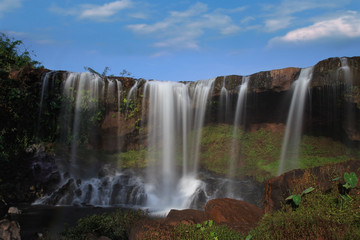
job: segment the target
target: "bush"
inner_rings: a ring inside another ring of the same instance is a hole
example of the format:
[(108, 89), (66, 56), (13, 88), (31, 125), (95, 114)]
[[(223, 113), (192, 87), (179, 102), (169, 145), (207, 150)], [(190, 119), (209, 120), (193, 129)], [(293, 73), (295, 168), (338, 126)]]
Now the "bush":
[(96, 235), (97, 237), (104, 236), (108, 237), (113, 240), (128, 239), (131, 226), (137, 221), (142, 218), (146, 217), (146, 213), (141, 210), (136, 211), (126, 210), (119, 210), (112, 213), (106, 213), (99, 215), (94, 215), (87, 217), (79, 219), (76, 226), (67, 229), (61, 234), (65, 239), (80, 240), (86, 239), (89, 233)]

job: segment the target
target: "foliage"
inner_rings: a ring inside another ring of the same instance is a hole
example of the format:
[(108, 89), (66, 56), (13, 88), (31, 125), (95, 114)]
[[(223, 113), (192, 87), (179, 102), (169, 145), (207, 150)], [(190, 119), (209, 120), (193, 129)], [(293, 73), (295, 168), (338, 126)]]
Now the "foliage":
[[(24, 178), (22, 170), (24, 165), (24, 160), (27, 155), (25, 149), (34, 142), (35, 138), (36, 121), (38, 117), (38, 105), (39, 87), (33, 82), (39, 80), (27, 75), (22, 77), (23, 73), (32, 71), (33, 67), (42, 67), (39, 63), (31, 58), (31, 53), (26, 49), (22, 51), (23, 45), (21, 41), (11, 39), (4, 34), (0, 32), (0, 125), (0, 175), (3, 181), (0, 186), (0, 195), (4, 192), (14, 192), (16, 181)], [(17, 72), (10, 77), (10, 73), (17, 70)], [(3, 197), (8, 197), (4, 193)]]
[(349, 173), (345, 172), (344, 175), (344, 179), (346, 183), (342, 186), (345, 187), (347, 189), (354, 188), (357, 184), (358, 180), (356, 174), (353, 172)]
[(312, 187), (305, 189), (301, 194), (293, 194), (288, 197), (285, 199), (286, 201), (290, 200), (294, 201), (293, 202), (296, 206), (300, 206), (299, 205), (301, 201), (301, 197), (304, 195), (309, 193), (313, 191), (315, 189)]
[(241, 237), (237, 232), (231, 229), (225, 225), (215, 225), (212, 220), (208, 220), (201, 224), (191, 225), (180, 224), (175, 227), (175, 231), (176, 239), (186, 239), (199, 240), (203, 239), (210, 240), (214, 240), (229, 239), (227, 240), (236, 239), (240, 239)]
[(295, 209), (286, 204), (282, 210), (266, 214), (259, 223), (257, 227), (250, 232), (254, 239), (343, 239), (360, 239), (360, 213), (359, 209), (360, 199), (359, 191), (351, 193), (351, 199), (345, 201), (339, 193), (338, 185), (335, 182), (330, 191), (324, 192), (316, 189), (310, 194), (303, 198), (300, 205)]
[(21, 40), (15, 40), (10, 38), (3, 33), (0, 33), (0, 67), (1, 71), (9, 72), (14, 70), (18, 70), (26, 66), (35, 67), (42, 67), (40, 63), (36, 61), (31, 58), (31, 53), (26, 49), (22, 52), (20, 48), (23, 44)]
[(144, 211), (140, 210), (135, 211), (125, 210), (117, 210), (116, 212), (110, 213), (106, 213), (99, 215), (94, 215), (87, 217), (79, 219), (76, 226), (66, 229), (62, 234), (66, 239), (79, 240), (87, 239), (88, 234), (91, 233), (99, 237), (104, 236), (108, 237), (114, 240), (124, 239), (128, 239), (131, 226), (137, 221), (143, 218), (147, 215)]

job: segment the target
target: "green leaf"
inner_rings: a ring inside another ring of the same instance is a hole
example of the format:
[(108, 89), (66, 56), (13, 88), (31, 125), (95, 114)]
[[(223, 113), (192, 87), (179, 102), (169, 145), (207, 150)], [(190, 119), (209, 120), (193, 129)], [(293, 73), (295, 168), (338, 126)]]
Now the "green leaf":
[(209, 220), (208, 223), (209, 227), (212, 227), (213, 223), (213, 220)]
[(249, 240), (252, 239), (252, 235), (249, 234), (245, 239), (245, 240)]
[(311, 187), (303, 191), (301, 195), (307, 194), (313, 191), (315, 188)]
[(344, 175), (344, 179), (346, 183), (347, 184), (343, 185), (344, 187), (348, 189), (349, 188), (354, 188), (357, 184), (358, 179), (357, 178), (356, 174), (353, 172), (349, 173), (345, 172)]
[(340, 194), (341, 198), (345, 200), (347, 202), (353, 199), (347, 194), (345, 195)]
[(294, 203), (298, 206), (300, 204), (301, 200), (301, 196), (299, 195), (294, 195), (293, 199), (292, 199)]
[(292, 200), (295, 195), (291, 195), (284, 200), (288, 201), (286, 200)]
[(332, 181), (337, 181), (341, 178), (339, 177), (335, 177), (337, 178), (332, 179)]
[(197, 228), (201, 228), (203, 226), (201, 224), (197, 224), (196, 226)]

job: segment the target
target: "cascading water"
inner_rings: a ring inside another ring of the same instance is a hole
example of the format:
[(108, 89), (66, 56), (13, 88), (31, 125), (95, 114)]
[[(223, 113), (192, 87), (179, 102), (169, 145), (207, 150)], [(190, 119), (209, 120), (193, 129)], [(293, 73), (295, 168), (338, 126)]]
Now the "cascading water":
[[(146, 147), (146, 169), (122, 169), (116, 165), (120, 160), (123, 142), (125, 138), (118, 136), (125, 128), (120, 125), (129, 119), (129, 124), (135, 120), (128, 114), (138, 101), (139, 80), (134, 83), (126, 98), (122, 99), (122, 84), (120, 80), (103, 78), (95, 74), (87, 73), (69, 73), (63, 84), (63, 103), (60, 115), (60, 139), (62, 155), (57, 163), (61, 178), (58, 189), (36, 202), (38, 204), (67, 205), (91, 205), (108, 206), (121, 205), (143, 207), (149, 208), (151, 212), (165, 213), (172, 208), (180, 209), (189, 207), (202, 208), (209, 199), (228, 196), (224, 187), (229, 183), (228, 179), (214, 178), (206, 173), (199, 171), (199, 158), (202, 130), (204, 123), (207, 105), (215, 79), (203, 80), (193, 83), (185, 83), (147, 81), (143, 86), (142, 113), (141, 126), (146, 129), (147, 139), (144, 143)], [(108, 161), (106, 156), (93, 148), (98, 146), (97, 117), (105, 113), (111, 116), (112, 123), (118, 117), (119, 121), (114, 129), (118, 131), (116, 140), (118, 159)], [(256, 194), (259, 190), (247, 181), (230, 180), (235, 184), (245, 186), (240, 188)], [(63, 153), (67, 147), (70, 153)]]
[(43, 114), (43, 109), (44, 101), (46, 101), (47, 96), (48, 98), (49, 93), (54, 86), (55, 84), (55, 76), (57, 75), (52, 72), (47, 72), (43, 77), (41, 94), (40, 99), (39, 109), (38, 120), (36, 128), (36, 135), (37, 139), (39, 137), (39, 133), (42, 127), (41, 125), (41, 121)]
[[(244, 109), (246, 105), (246, 100), (248, 83), (250, 79), (250, 76), (246, 76), (242, 78), (242, 83), (239, 87), (238, 99), (237, 100), (233, 132), (233, 138), (231, 148), (231, 155), (229, 165), (228, 175), (229, 179), (233, 179), (235, 175), (235, 168), (236, 163), (240, 161), (239, 156), (240, 149), (239, 148), (238, 133), (238, 129), (241, 124), (243, 124)], [(227, 189), (229, 197), (230, 196), (235, 197), (234, 194), (233, 184), (230, 182)]]
[(302, 135), (302, 130), (303, 116), (307, 93), (309, 84), (312, 78), (313, 70), (313, 66), (308, 68), (301, 69), (301, 71), (298, 79), (294, 82), (292, 87), (294, 88), (290, 108), (287, 119), (285, 133), (283, 141), (280, 159), (280, 163), (278, 171), (278, 175), (290, 170), (294, 169), (298, 167), (297, 163), (299, 152), (300, 143)]
[[(89, 111), (92, 117), (97, 111), (99, 104), (104, 98), (104, 84), (103, 79), (96, 75), (86, 72), (81, 74), (77, 73), (70, 73), (66, 80), (65, 80), (63, 96), (70, 101), (75, 103), (75, 106), (73, 119), (71, 133), (72, 142), (71, 149), (71, 160), (72, 164), (76, 164), (76, 160), (78, 147), (79, 142), (88, 141), (88, 139), (83, 139), (88, 137), (85, 132), (87, 131), (91, 131), (91, 126), (88, 125), (89, 122), (95, 121), (95, 119), (90, 119), (86, 118), (86, 115)], [(65, 119), (66, 123), (61, 125), (67, 128), (68, 126), (68, 119)], [(66, 105), (65, 108), (69, 108)]]
[[(207, 102), (214, 79), (197, 82), (195, 86), (171, 82), (156, 82), (150, 81), (145, 84), (145, 95), (148, 95), (149, 103), (149, 116), (148, 125), (150, 129), (148, 139), (148, 162), (146, 191), (148, 196), (147, 206), (154, 208), (161, 206), (161, 210), (173, 208), (183, 208), (189, 205), (191, 197), (201, 184), (201, 181), (196, 179), (201, 133)], [(182, 172), (176, 170), (182, 166)], [(187, 150), (192, 146), (192, 151)], [(194, 114), (191, 108), (195, 109)]]
[(223, 81), (222, 87), (220, 93), (219, 109), (220, 109), (218, 118), (220, 122), (228, 123), (229, 119), (230, 109), (230, 98), (228, 90), (227, 90), (225, 85), (226, 81), (226, 76), (224, 76)]
[[(343, 74), (345, 84), (344, 88), (346, 96), (352, 96), (353, 94), (353, 77), (350, 68), (348, 64), (348, 59), (343, 57), (344, 58), (340, 58), (341, 64), (341, 65), (339, 73), (342, 72)], [(355, 124), (356, 120), (355, 119), (353, 108), (351, 101), (348, 101), (345, 105), (345, 119), (343, 128), (344, 128), (350, 138), (352, 137), (352, 129), (356, 129)]]

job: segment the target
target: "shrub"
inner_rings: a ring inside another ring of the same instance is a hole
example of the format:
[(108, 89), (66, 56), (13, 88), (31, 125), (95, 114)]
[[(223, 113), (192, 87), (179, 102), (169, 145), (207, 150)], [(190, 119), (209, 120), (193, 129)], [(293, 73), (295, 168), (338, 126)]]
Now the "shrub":
[(86, 239), (89, 233), (93, 234), (99, 237), (104, 236), (111, 238), (113, 240), (128, 239), (131, 226), (137, 221), (142, 218), (146, 217), (146, 213), (142, 210), (134, 211), (128, 210), (124, 211), (119, 209), (118, 211), (111, 213), (106, 213), (99, 215), (94, 215), (87, 217), (79, 219), (76, 226), (67, 229), (61, 234), (65, 239), (80, 240)]

